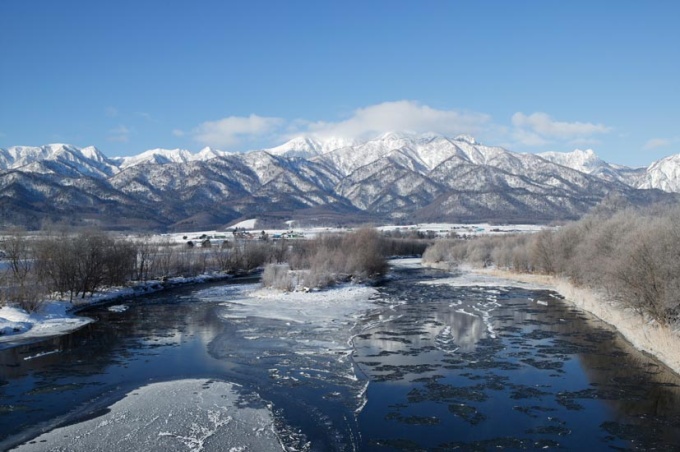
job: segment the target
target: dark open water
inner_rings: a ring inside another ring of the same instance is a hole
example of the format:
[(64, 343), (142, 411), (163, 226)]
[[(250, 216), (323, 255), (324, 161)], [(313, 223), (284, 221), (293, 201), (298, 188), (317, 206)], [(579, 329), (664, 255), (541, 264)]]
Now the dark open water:
[[(652, 359), (634, 350), (609, 328), (562, 303), (553, 292), (511, 288), (428, 285), (417, 283), (446, 276), (440, 271), (419, 268), (399, 269), (378, 291), (374, 309), (365, 313), (354, 327), (340, 321), (333, 331), (313, 324), (292, 325), (283, 320), (254, 317), (223, 318), (231, 300), (239, 297), (244, 287), (230, 284), (196, 287), (134, 301), (126, 312), (111, 312), (103, 306), (86, 313), (99, 321), (69, 335), (0, 350), (0, 447), (25, 441), (57, 423), (70, 423), (84, 417), (93, 417), (131, 390), (151, 382), (191, 378), (211, 378), (233, 382), (272, 405), (281, 442), (292, 450), (486, 450), (499, 449), (678, 450), (680, 443), (680, 378)], [(339, 342), (353, 337), (348, 353), (326, 346), (329, 339)]]

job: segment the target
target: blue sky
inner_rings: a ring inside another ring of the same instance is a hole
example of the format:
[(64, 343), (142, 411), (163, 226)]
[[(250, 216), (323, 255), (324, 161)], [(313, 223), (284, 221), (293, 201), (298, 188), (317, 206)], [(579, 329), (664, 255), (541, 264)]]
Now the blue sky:
[(207, 145), (224, 150), (240, 151), (276, 145), (295, 135), (367, 137), (391, 130), (430, 131), (449, 135), (470, 134), (485, 144), (500, 145), (517, 152), (567, 151), (592, 148), (605, 160), (638, 167), (680, 151), (680, 1), (506, 1), (265, 1), (152, 1), (0, 0), (0, 147), (61, 142), (80, 146), (95, 145), (109, 156), (131, 155), (156, 147), (198, 150)]

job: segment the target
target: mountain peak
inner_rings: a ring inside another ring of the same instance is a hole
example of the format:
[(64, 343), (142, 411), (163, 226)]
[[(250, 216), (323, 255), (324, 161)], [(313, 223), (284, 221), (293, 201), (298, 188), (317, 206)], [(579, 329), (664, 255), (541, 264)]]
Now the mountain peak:
[(264, 150), (273, 155), (304, 158), (311, 158), (320, 155), (342, 148), (356, 144), (353, 140), (340, 137), (327, 137), (323, 138), (315, 136), (300, 135), (293, 138), (281, 145)]
[(205, 161), (214, 158), (226, 155), (229, 153), (227, 152), (218, 150), (207, 146), (202, 149), (197, 153), (192, 155), (189, 160), (196, 161)]
[(473, 136), (465, 134), (462, 134), (457, 136), (453, 139), (456, 141), (463, 142), (467, 143), (471, 145), (478, 145), (480, 144)]
[(406, 133), (393, 131), (389, 131), (384, 133), (375, 139), (375, 141), (395, 141), (407, 139), (412, 138), (412, 135)]
[(312, 137), (301, 135), (293, 138), (281, 145), (264, 150), (272, 155), (283, 156), (309, 158), (318, 155), (322, 153), (322, 145)]
[(647, 168), (644, 176), (640, 181), (639, 188), (657, 188), (667, 192), (673, 192), (680, 193), (680, 154), (674, 154), (666, 157), (653, 163)]
[(592, 149), (583, 150), (577, 149), (571, 152), (547, 152), (537, 154), (544, 159), (563, 166), (574, 169), (578, 171), (591, 174), (608, 165), (600, 159)]

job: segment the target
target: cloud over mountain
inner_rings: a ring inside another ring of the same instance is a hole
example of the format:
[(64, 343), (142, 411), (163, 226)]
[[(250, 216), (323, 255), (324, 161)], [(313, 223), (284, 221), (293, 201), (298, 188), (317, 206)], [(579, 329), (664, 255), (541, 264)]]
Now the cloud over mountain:
[(349, 118), (335, 122), (320, 121), (307, 123), (305, 132), (322, 138), (335, 137), (341, 137), (351, 139), (364, 139), (392, 131), (406, 131), (414, 133), (422, 133), (431, 132), (453, 136), (461, 134), (477, 134), (491, 123), (491, 116), (481, 113), (437, 109), (409, 100), (399, 100), (401, 101), (385, 102), (354, 110)]
[[(205, 121), (187, 132), (182, 129), (171, 130), (174, 137), (191, 136), (194, 141), (206, 146), (219, 147), (231, 150), (242, 150), (256, 148), (267, 148), (295, 137), (303, 135), (324, 141), (332, 138), (350, 141), (363, 141), (393, 131), (398, 131), (418, 134), (433, 133), (448, 136), (469, 135), (478, 137), (485, 141), (502, 142), (516, 148), (551, 145), (561, 147), (592, 146), (599, 143), (599, 137), (611, 132), (613, 128), (604, 124), (581, 121), (559, 121), (544, 112), (525, 113), (517, 112), (508, 118), (494, 118), (488, 113), (450, 108), (437, 108), (412, 100), (399, 100), (378, 103), (354, 109), (347, 115), (336, 120), (315, 120), (307, 118), (292, 119), (266, 115), (230, 116), (215, 120)], [(658, 141), (652, 141), (652, 146), (658, 145)]]
[(207, 146), (228, 147), (238, 144), (243, 140), (247, 140), (251, 137), (265, 135), (271, 133), (283, 124), (284, 121), (280, 118), (272, 117), (265, 117), (252, 114), (246, 117), (232, 116), (213, 121), (206, 121), (196, 127), (192, 132), (194, 139), (198, 142)]
[(566, 140), (581, 143), (595, 135), (609, 133), (612, 128), (602, 124), (595, 124), (588, 122), (567, 122), (554, 120), (549, 114), (542, 112), (537, 112), (527, 115), (521, 112), (517, 112), (511, 117), (512, 124), (515, 128), (514, 132), (514, 136), (516, 140), (523, 144), (531, 146), (543, 145), (551, 142), (555, 140)]

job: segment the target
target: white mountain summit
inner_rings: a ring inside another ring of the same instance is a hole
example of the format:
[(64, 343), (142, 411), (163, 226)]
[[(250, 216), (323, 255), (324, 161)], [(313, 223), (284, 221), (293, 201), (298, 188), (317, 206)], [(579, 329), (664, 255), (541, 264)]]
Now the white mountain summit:
[(567, 167), (589, 174), (596, 172), (606, 163), (599, 158), (592, 149), (583, 150), (577, 149), (569, 153), (555, 152), (549, 152), (539, 153), (538, 155), (545, 159), (561, 165)]
[(80, 149), (74, 145), (56, 143), (37, 147), (25, 146), (16, 146), (5, 149), (0, 148), (0, 171), (19, 169), (31, 172), (46, 173), (61, 173), (65, 172), (93, 177), (107, 177), (117, 173), (119, 169), (114, 161), (110, 160), (95, 147), (91, 146)]
[(272, 148), (265, 149), (269, 154), (288, 157), (295, 157), (309, 159), (332, 151), (341, 148), (355, 145), (357, 141), (338, 137), (325, 138), (325, 139), (309, 136), (297, 136), (283, 144)]
[[(598, 157), (592, 149), (584, 150), (577, 149), (569, 153), (553, 152), (548, 152), (536, 154), (541, 157), (554, 163), (588, 174), (596, 176), (609, 181), (618, 181), (637, 188), (643, 188), (638, 185), (644, 173), (644, 169), (640, 168), (631, 168), (606, 162)], [(660, 187), (647, 187), (650, 188), (662, 188)]]
[(651, 164), (646, 170), (639, 180), (638, 188), (657, 188), (667, 192), (680, 193), (680, 154), (675, 154), (662, 159)]
[(135, 156), (117, 158), (116, 160), (122, 170), (140, 164), (148, 164), (185, 163), (193, 161), (205, 161), (217, 157), (228, 155), (229, 153), (213, 149), (205, 146), (202, 150), (195, 154), (190, 151), (183, 149), (166, 149), (158, 148), (149, 150)]

